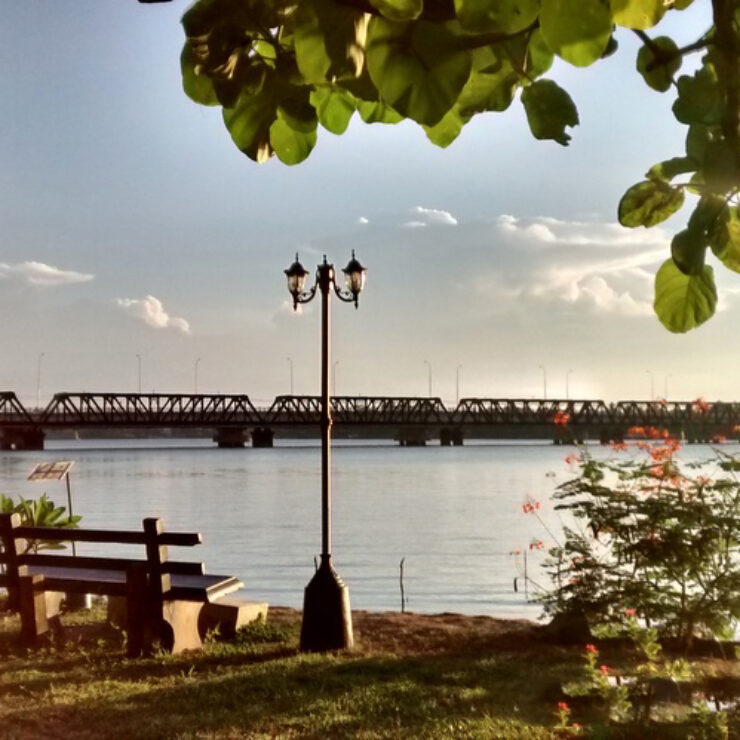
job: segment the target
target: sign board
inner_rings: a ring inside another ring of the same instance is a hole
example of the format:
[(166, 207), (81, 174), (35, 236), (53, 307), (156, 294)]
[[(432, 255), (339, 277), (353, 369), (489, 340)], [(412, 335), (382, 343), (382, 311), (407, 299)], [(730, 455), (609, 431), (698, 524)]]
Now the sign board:
[(74, 464), (74, 461), (56, 461), (41, 463), (35, 466), (28, 478), (29, 481), (36, 481), (63, 480), (68, 474)]

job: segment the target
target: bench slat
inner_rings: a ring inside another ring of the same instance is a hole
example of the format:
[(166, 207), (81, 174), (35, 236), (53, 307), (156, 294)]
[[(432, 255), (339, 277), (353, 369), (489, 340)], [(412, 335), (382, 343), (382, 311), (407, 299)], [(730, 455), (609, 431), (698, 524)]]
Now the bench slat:
[[(85, 569), (116, 570), (125, 571), (130, 565), (137, 564), (147, 565), (147, 560), (119, 558), (60, 555), (55, 555), (27, 553), (19, 557), (19, 563), (23, 565), (45, 567), (63, 567), (77, 569)], [(162, 570), (170, 574), (201, 575), (205, 572), (204, 562), (190, 562), (168, 561), (162, 564)]]
[[(22, 526), (14, 529), (15, 538), (36, 539), (58, 542), (90, 542), (128, 544), (145, 544), (146, 540), (144, 532), (136, 531), (120, 531), (93, 529), (73, 529), (46, 527), (34, 527)], [(159, 535), (158, 541), (161, 545), (182, 546), (194, 546), (202, 543), (202, 537), (200, 533), (187, 533), (165, 532)]]

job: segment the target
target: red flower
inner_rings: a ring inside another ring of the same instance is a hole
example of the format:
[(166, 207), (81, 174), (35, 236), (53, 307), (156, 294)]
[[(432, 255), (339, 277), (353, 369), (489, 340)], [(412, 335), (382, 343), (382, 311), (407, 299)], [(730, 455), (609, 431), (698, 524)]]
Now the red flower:
[(596, 654), (599, 652), (594, 644), (586, 644), (585, 649), (586, 651), (590, 653)]
[(608, 675), (611, 670), (611, 668), (604, 664), (600, 666), (600, 670), (603, 675)]
[(628, 618), (632, 618), (636, 617), (637, 611), (636, 613), (636, 609), (632, 608), (625, 608), (625, 614)]
[(706, 401), (700, 397), (693, 402), (692, 408), (695, 412), (703, 414), (708, 412), (711, 408), (711, 404)]
[(543, 549), (545, 545), (543, 541), (538, 539), (535, 539), (530, 542), (529, 546), (529, 550), (538, 549), (538, 550)]
[(567, 425), (570, 418), (570, 413), (563, 411), (559, 410), (555, 413), (554, 420), (555, 425), (563, 426)]
[(565, 702), (561, 701), (562, 702), (558, 702), (557, 706), (558, 710), (565, 712), (569, 712), (571, 710), (570, 709), (569, 705)]
[(627, 446), (625, 442), (611, 442), (611, 447), (616, 451), (623, 451), (627, 449)]

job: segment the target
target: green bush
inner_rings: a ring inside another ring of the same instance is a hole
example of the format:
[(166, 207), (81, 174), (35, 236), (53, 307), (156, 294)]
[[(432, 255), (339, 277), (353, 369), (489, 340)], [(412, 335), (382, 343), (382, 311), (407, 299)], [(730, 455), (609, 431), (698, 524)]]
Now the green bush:
[[(29, 499), (19, 496), (19, 500), (16, 504), (11, 497), (0, 494), (0, 513), (7, 514), (18, 513), (21, 517), (22, 526), (66, 528), (77, 528), (82, 517), (78, 515), (65, 515), (66, 508), (62, 506), (57, 506), (44, 494), (38, 499)], [(25, 552), (36, 552), (46, 549), (65, 549), (65, 545), (60, 541), (37, 540), (29, 539), (26, 543)]]
[[(648, 625), (656, 626), (661, 637), (675, 637), (687, 644), (695, 635), (727, 636), (740, 615), (740, 485), (731, 458), (717, 451), (711, 460), (681, 466), (675, 456), (680, 445), (651, 429), (639, 430), (652, 441), (637, 442), (641, 455), (627, 459), (597, 461), (584, 449), (577, 458), (578, 475), (559, 486), (555, 494), (556, 509), (571, 513), (574, 524), (564, 527), (564, 543), (550, 550), (545, 564), (554, 588), (540, 597), (547, 615), (585, 615), (591, 624), (626, 621), (627, 615), (636, 615)], [(711, 466), (713, 478), (702, 474)]]

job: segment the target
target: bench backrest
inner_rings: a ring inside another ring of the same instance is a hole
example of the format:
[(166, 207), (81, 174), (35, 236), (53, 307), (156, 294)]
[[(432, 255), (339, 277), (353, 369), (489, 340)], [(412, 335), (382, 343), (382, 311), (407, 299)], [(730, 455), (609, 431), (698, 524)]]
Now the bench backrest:
[[(130, 568), (145, 566), (151, 600), (161, 601), (170, 588), (170, 573), (201, 574), (205, 571), (202, 563), (169, 561), (168, 546), (192, 546), (203, 543), (200, 533), (183, 533), (165, 532), (163, 522), (157, 518), (144, 518), (142, 531), (126, 531), (91, 529), (68, 529), (22, 526), (20, 514), (0, 514), (0, 541), (2, 545), (0, 561), (5, 567), (5, 573), (0, 575), (0, 585), (4, 585), (8, 591), (11, 608), (15, 607), (18, 591), (18, 579), (27, 572), (27, 566), (62, 566), (66, 568), (119, 570), (126, 571)], [(145, 560), (123, 558), (81, 557), (66, 555), (51, 555), (26, 551), (28, 540), (137, 544), (145, 546)]]

